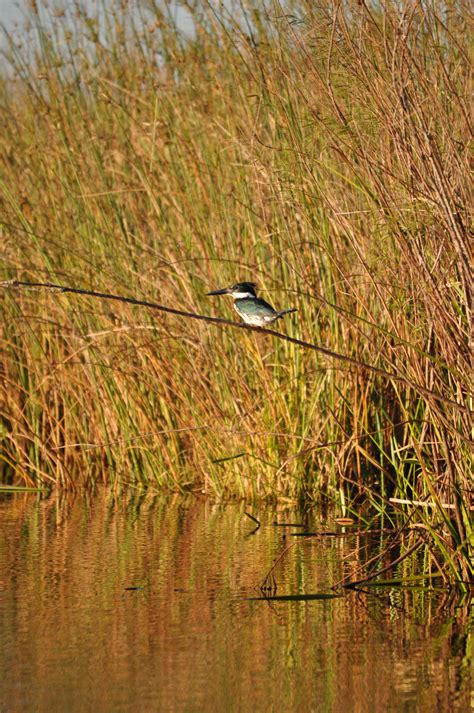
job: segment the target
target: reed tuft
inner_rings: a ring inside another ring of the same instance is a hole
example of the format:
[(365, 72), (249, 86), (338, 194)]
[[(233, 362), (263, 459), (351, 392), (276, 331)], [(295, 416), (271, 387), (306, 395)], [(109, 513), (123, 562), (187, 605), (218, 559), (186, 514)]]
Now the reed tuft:
[(435, 567), (461, 580), (472, 575), (472, 281), (468, 171), (470, 129), (467, 8), (462, 1), (425, 3), (293, 2), (241, 2), (218, 9), (212, 2), (184, 3), (177, 18), (153, 2), (140, 11), (118, 2), (95, 17), (76, 4), (53, 17), (45, 3), (32, 3), (29, 36), (4, 38), (8, 62), (1, 74), (0, 279), (50, 282), (157, 302), (177, 309), (227, 317), (229, 304), (210, 300), (205, 293), (237, 280), (256, 280), (274, 305), (299, 309), (284, 322), (287, 333), (401, 377), (391, 379), (272, 338), (83, 296), (24, 290), (0, 291), (0, 467), (4, 483), (79, 488), (100, 482), (208, 493), (215, 497), (332, 499), (344, 514), (366, 506), (388, 518), (396, 506), (408, 513), (408, 522), (427, 534)]

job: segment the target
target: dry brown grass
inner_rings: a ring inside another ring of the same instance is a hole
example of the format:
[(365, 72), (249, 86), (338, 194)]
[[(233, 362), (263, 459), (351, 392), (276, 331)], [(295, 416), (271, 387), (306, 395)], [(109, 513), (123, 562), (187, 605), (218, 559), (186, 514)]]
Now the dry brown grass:
[[(411, 3), (378, 7), (353, 2), (316, 5), (301, 1), (284, 11), (275, 3), (246, 15), (218, 16), (203, 3), (195, 12), (196, 36), (185, 42), (165, 15), (146, 16), (144, 28), (117, 9), (101, 35), (92, 20), (78, 14), (71, 34), (67, 13), (42, 40), (34, 61), (11, 49), (15, 79), (2, 78), (1, 190), (2, 278), (50, 281), (154, 301), (189, 311), (227, 315), (227, 307), (204, 296), (208, 290), (238, 279), (257, 279), (277, 305), (298, 307), (298, 316), (285, 322), (288, 333), (403, 377), (405, 384), (320, 358), (293, 345), (90, 299), (26, 292), (1, 294), (1, 452), (7, 481), (57, 484), (72, 488), (100, 480), (255, 497), (314, 497), (325, 491), (344, 508), (363, 500), (382, 510), (390, 495), (434, 502), (435, 509), (416, 514), (433, 529), (436, 546), (448, 563), (468, 559), (471, 452), (472, 244), (469, 240), (468, 144), (470, 136), (467, 6)], [(459, 403), (464, 412), (406, 385), (407, 380)], [(453, 518), (440, 505), (441, 500), (456, 505)]]

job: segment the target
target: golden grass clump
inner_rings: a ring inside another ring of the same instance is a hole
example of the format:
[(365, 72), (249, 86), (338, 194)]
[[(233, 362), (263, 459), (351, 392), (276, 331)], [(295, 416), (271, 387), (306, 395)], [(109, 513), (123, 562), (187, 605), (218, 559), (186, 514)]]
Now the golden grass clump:
[(299, 308), (282, 326), (288, 333), (402, 377), (395, 381), (317, 355), (282, 340), (169, 316), (136, 307), (51, 292), (1, 290), (0, 445), (4, 482), (78, 487), (100, 481), (204, 492), (217, 496), (315, 498), (324, 493), (347, 509), (364, 502), (381, 511), (392, 497), (432, 504), (417, 510), (415, 520), (430, 527), (440, 557), (465, 574), (469, 555), (472, 451), (472, 245), (469, 241), (468, 143), (470, 136), (467, 6), (462, 3), (296, 2), (242, 3), (218, 10), (215, 3), (184, 4), (177, 19), (152, 3), (140, 12), (120, 3), (94, 18), (77, 4), (55, 17), (39, 2), (30, 18), (30, 37), (8, 42), (9, 67), (1, 76), (0, 197), (1, 280), (47, 281), (154, 301), (188, 311), (227, 316), (229, 303), (206, 297), (205, 292), (238, 280), (256, 280), (276, 306)]

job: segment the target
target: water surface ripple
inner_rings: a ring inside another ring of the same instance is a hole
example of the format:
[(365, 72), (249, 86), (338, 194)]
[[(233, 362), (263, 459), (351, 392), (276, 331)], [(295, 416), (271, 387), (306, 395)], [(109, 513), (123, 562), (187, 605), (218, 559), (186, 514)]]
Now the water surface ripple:
[[(157, 711), (310, 711), (332, 713), (398, 711), (469, 711), (469, 633), (458, 612), (443, 605), (443, 597), (392, 588), (367, 594), (350, 593), (335, 599), (266, 602), (252, 599), (274, 560), (291, 541), (292, 528), (273, 527), (273, 521), (303, 522), (300, 512), (274, 508), (252, 510), (263, 524), (253, 535), (254, 523), (244, 515), (244, 505), (174, 499), (117, 497), (108, 493), (86, 499), (14, 494), (0, 499), (0, 707), (1, 711), (47, 713)], [(356, 566), (364, 547), (360, 537), (299, 539), (274, 570), (279, 595), (330, 593), (332, 584)], [(316, 511), (305, 518), (309, 529), (326, 527)]]

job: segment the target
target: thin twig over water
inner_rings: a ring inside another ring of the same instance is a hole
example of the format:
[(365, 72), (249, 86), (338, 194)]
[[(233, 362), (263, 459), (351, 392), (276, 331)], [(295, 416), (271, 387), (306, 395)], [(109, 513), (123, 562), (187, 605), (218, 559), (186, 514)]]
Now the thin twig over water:
[(468, 408), (451, 399), (433, 391), (413, 381), (407, 377), (361, 361), (353, 357), (336, 352), (307, 341), (296, 338), (268, 328), (258, 327), (225, 319), (177, 309), (156, 303), (125, 296), (50, 283), (11, 280), (0, 282), (0, 287), (9, 288), (43, 289), (51, 292), (76, 294), (106, 300), (112, 300), (143, 307), (186, 318), (198, 320), (266, 334), (300, 346), (304, 348), (313, 350), (333, 359), (352, 364), (358, 368), (378, 375), (390, 380), (401, 382), (412, 388), (419, 393), (436, 401), (448, 404), (463, 413), (471, 413)]

